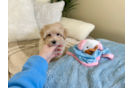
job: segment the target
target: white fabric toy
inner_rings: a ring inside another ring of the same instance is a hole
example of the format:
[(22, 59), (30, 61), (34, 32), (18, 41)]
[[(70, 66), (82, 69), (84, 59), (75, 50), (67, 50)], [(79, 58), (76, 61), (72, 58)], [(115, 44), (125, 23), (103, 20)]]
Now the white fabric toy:
[[(97, 40), (87, 39), (86, 40), (82, 40), (78, 45), (79, 50), (83, 50), (82, 51), (91, 55), (99, 48), (100, 44)], [(100, 49), (101, 51), (102, 49), (101, 50), (102, 46), (102, 44)]]

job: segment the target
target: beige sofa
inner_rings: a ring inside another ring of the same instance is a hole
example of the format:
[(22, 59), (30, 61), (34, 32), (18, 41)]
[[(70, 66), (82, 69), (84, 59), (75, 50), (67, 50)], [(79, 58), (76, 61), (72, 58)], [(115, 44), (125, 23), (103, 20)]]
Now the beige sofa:
[[(39, 39), (35, 39), (35, 40), (22, 41), (18, 42), (13, 42), (8, 44), (8, 79), (9, 79), (16, 73), (22, 70), (22, 67), (29, 57), (33, 55), (37, 55), (39, 54), (39, 50), (38, 47), (39, 49), (38, 42), (39, 44)], [(72, 38), (67, 37), (69, 38), (66, 39), (66, 45), (65, 52), (69, 49), (68, 48), (78, 43), (80, 41)], [(87, 38), (94, 39), (92, 38), (88, 36)], [(65, 53), (63, 54), (65, 55)]]
[[(30, 56), (39, 54), (38, 44), (39, 40), (39, 38), (38, 28), (36, 20), (34, 16), (34, 12), (33, 7), (32, 0), (28, 0), (28, 2), (24, 0), (22, 0), (21, 5), (21, 6), (17, 3), (20, 3), (20, 1), (14, 0), (13, 1), (9, 0), (8, 9), (9, 7), (8, 13), (9, 11), (8, 18), (8, 35), (11, 35), (9, 36), (8, 37), (8, 73), (8, 77), (9, 79), (16, 73), (20, 71), (21, 71), (23, 65)], [(78, 43), (79, 41), (84, 39), (87, 38), (90, 33), (94, 28), (96, 26), (92, 25), (94, 24), (88, 23), (74, 19), (63, 17), (61, 17), (61, 20), (59, 20), (67, 30), (68, 31), (67, 36), (68, 37), (66, 40), (66, 52), (69, 47), (74, 45)], [(28, 32), (31, 33), (31, 34), (26, 33)], [(26, 37), (24, 36), (29, 35)], [(15, 7), (18, 6), (17, 8)], [(30, 29), (30, 32), (29, 31)]]
[[(8, 43), (8, 79), (9, 79), (16, 73), (22, 70), (22, 67), (29, 57), (33, 55), (38, 55), (39, 53), (38, 45), (39, 41), (39, 39), (32, 39), (34, 40), (30, 40), (20, 41), (12, 42)], [(92, 31), (91, 29), (93, 29), (94, 27), (95, 26), (89, 23), (83, 22), (78, 20), (62, 17), (61, 22), (68, 30), (68, 36), (66, 40), (66, 45), (65, 52), (69, 49), (68, 48), (78, 43), (78, 42), (86, 37), (89, 38), (91, 38), (94, 39), (91, 37), (87, 35)], [(85, 34), (84, 31), (83, 32), (79, 31), (79, 33), (74, 32), (78, 30), (83, 30), (82, 28), (86, 28), (84, 29), (88, 31), (91, 31), (87, 33), (85, 30)], [(75, 23), (74, 24), (73, 26), (71, 22)], [(80, 25), (76, 27), (74, 25)], [(90, 30), (90, 26), (91, 28)], [(63, 54), (65, 55), (65, 53)], [(77, 36), (78, 35), (80, 36)]]

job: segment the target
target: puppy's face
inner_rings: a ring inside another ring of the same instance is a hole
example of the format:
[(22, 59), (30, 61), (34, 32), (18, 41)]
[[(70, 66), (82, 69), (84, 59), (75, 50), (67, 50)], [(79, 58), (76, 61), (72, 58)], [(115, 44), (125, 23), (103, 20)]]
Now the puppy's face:
[(43, 30), (42, 28), (40, 32), (41, 38), (43, 40), (44, 44), (48, 44), (50, 46), (56, 45), (60, 45), (64, 43), (64, 41), (66, 38), (67, 33), (66, 30), (61, 23), (57, 22), (56, 23), (44, 26)]

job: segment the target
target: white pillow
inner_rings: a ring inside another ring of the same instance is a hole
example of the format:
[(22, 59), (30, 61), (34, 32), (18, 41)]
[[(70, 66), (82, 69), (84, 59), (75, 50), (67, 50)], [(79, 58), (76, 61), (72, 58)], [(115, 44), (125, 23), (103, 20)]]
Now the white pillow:
[(39, 35), (39, 31), (38, 26), (36, 22), (34, 14), (33, 1), (31, 0), (8, 0), (8, 42), (19, 41), (23, 40), (27, 40), (36, 39), (40, 37)]
[(88, 23), (74, 19), (73, 19), (62, 17), (60, 22), (62, 23), (65, 28), (66, 28), (68, 33), (67, 32), (67, 36), (78, 40), (83, 40), (84, 39), (92, 32), (95, 27), (93, 24), (89, 23)]
[(64, 5), (64, 1), (59, 1), (61, 2), (49, 3), (44, 3), (38, 2), (34, 2), (35, 11), (35, 15), (37, 23), (38, 23), (39, 29), (43, 28), (44, 25), (51, 24), (56, 22), (60, 22), (60, 20), (61, 18)]
[(50, 0), (35, 0), (33, 1), (37, 1), (45, 3), (50, 2)]

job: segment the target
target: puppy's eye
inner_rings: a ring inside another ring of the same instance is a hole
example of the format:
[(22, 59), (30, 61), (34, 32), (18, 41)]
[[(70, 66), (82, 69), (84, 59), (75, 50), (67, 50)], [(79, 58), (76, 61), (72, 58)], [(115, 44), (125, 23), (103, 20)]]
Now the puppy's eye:
[(87, 46), (87, 48), (88, 48), (88, 47)]
[(57, 33), (57, 37), (58, 36), (61, 34)]
[(51, 36), (51, 34), (46, 35), (49, 36)]

